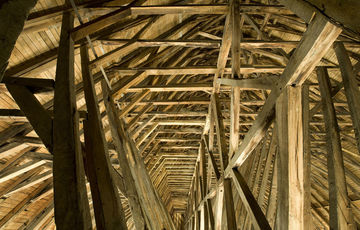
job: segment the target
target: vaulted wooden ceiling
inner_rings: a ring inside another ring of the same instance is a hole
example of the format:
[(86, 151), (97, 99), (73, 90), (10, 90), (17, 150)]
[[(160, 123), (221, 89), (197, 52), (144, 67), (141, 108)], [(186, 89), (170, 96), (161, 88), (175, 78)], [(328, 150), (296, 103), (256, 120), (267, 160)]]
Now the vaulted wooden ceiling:
[[(306, 85), (309, 117), (304, 136), (308, 138), (310, 152), (308, 161), (310, 174), (308, 199), (312, 202), (308, 212), (314, 229), (329, 229), (328, 158), (330, 151), (326, 144), (329, 138), (325, 120), (337, 121), (348, 194), (355, 223), (360, 224), (360, 195), (359, 140), (356, 134), (358, 125), (352, 116), (351, 102), (344, 89), (343, 75), (349, 70), (354, 78), (351, 83), (358, 84), (360, 69), (360, 35), (350, 24), (328, 17), (312, 8), (310, 16), (293, 6), (283, 6), (283, 1), (240, 1), (235, 7), (226, 1), (195, 0), (173, 1), (168, 0), (132, 1), (123, 0), (105, 1), (75, 1), (75, 8), (61, 0), (39, 0), (31, 12), (13, 50), (3, 83), (27, 86), (51, 116), (53, 112), (56, 69), (63, 11), (75, 14), (75, 23), (71, 36), (75, 43), (74, 69), (77, 107), (80, 112), (80, 140), (84, 142), (82, 121), (88, 119), (80, 51), (81, 44), (88, 44), (89, 66), (95, 84), (96, 96), (112, 165), (119, 173), (116, 177), (120, 185), (124, 180), (119, 165), (119, 160), (111, 130), (112, 126), (104, 101), (101, 83), (105, 76), (120, 119), (124, 122), (125, 131), (141, 156), (153, 184), (177, 228), (194, 226), (199, 219), (196, 211), (212, 205), (216, 224), (217, 214), (219, 188), (230, 188), (220, 179), (233, 173), (231, 169), (237, 166), (270, 225), (274, 225), (276, 208), (277, 174), (275, 169), (279, 147), (277, 136), (293, 136), (279, 129), (280, 119), (285, 119), (292, 107), (285, 108), (280, 105), (280, 95), (288, 85)], [(1, 83), (0, 102), (0, 192), (2, 199), (0, 205), (0, 227), (6, 229), (55, 229), (53, 196), (52, 157), (45, 139), (33, 129), (30, 123), (5, 86)], [(237, 225), (247, 229), (254, 220), (245, 210), (237, 191), (238, 185), (232, 181), (232, 194)], [(129, 229), (135, 227), (126, 194), (120, 193)], [(331, 120), (322, 105), (322, 98), (329, 98), (328, 103), (335, 106), (336, 117)], [(329, 79), (330, 87), (326, 88), (327, 80), (319, 83), (319, 79)], [(227, 164), (224, 160), (222, 152), (229, 157)], [(343, 44), (334, 49), (331, 44)], [(337, 60), (351, 60), (345, 64)], [(298, 98), (292, 97), (295, 103)]]

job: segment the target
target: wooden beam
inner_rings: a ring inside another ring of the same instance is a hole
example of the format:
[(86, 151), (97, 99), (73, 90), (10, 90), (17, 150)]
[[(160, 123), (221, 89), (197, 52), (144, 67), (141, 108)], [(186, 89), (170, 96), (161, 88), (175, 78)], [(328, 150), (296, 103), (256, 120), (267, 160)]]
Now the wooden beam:
[(114, 229), (118, 228), (123, 229), (127, 229), (124, 213), (119, 194), (112, 177), (112, 169), (110, 163), (107, 145), (103, 129), (94, 83), (89, 65), (88, 49), (85, 45), (80, 48), (81, 56), (81, 65), (85, 96), (88, 115), (88, 119), (84, 121), (85, 150), (86, 156), (86, 165), (92, 194), (96, 224), (97, 227), (103, 229)]
[(242, 90), (246, 90), (263, 89), (267, 90), (272, 89), (277, 80), (276, 78), (268, 77), (260, 77), (262, 78), (252, 79), (232, 79), (222, 78), (218, 78), (217, 81), (219, 84), (234, 87), (238, 87)]
[[(225, 133), (223, 120), (222, 115), (220, 109), (221, 109), (219, 99), (217, 93), (212, 93), (212, 107), (215, 119), (216, 132), (218, 149), (219, 149), (221, 166), (221, 171), (224, 173), (224, 169), (228, 166), (228, 151), (225, 137)], [(223, 187), (224, 193), (224, 201), (226, 210), (227, 228), (230, 229), (236, 229), (236, 222), (233, 199), (231, 184), (231, 179), (224, 179)], [(219, 196), (219, 203), (222, 196)], [(225, 178), (223, 173), (221, 178)]]
[(51, 79), (35, 78), (12, 77), (6, 76), (5, 76), (2, 80), (2, 82), (6, 84), (10, 84), (22, 86), (26, 86), (31, 92), (35, 94), (38, 93), (52, 91), (54, 90), (55, 82), (55, 81)]
[(163, 205), (162, 201), (154, 188), (144, 164), (142, 159), (134, 143), (129, 134), (125, 132), (124, 125), (120, 120), (119, 123), (118, 132), (121, 138), (124, 142), (124, 151), (127, 155), (129, 161), (131, 172), (133, 176), (137, 190), (138, 191), (143, 191), (138, 193), (141, 204), (142, 203), (149, 220), (151, 228), (153, 225), (155, 229), (161, 229), (165, 228), (171, 230), (175, 228), (171, 219), (167, 211)]
[(277, 100), (276, 105), (276, 127), (278, 134), (278, 146), (279, 162), (278, 191), (277, 222), (276, 220), (277, 229), (307, 229), (304, 219), (305, 210), (304, 209), (304, 172), (303, 133), (302, 110), (302, 101), (301, 86), (287, 86), (285, 90)]
[(234, 168), (231, 172), (234, 183), (235, 186), (239, 194), (243, 204), (245, 207), (251, 219), (251, 223), (252, 223), (254, 228), (258, 230), (266, 230), (266, 229), (270, 230), (271, 228), (265, 216), (251, 192), (245, 180), (242, 176), (238, 171), (238, 170)]
[(0, 12), (0, 37), (4, 38), (0, 41), (0, 83), (4, 75), (5, 70), (8, 64), (12, 51), (19, 36), (23, 29), (26, 20), (30, 11), (36, 4), (37, 0), (15, 0), (11, 1), (8, 1), (1, 3)]
[(303, 132), (303, 166), (304, 174), (303, 172), (304, 178), (304, 208), (303, 206), (304, 214), (304, 219), (305, 227), (309, 228), (313, 228), (311, 209), (311, 163), (310, 134), (310, 123), (309, 90), (309, 85), (305, 83), (302, 87), (302, 110)]
[(341, 30), (329, 22), (322, 15), (316, 15), (314, 19), (312, 20), (299, 45), (293, 54), (291, 58), (275, 88), (272, 90), (256, 120), (231, 160), (225, 175), (229, 175), (230, 169), (237, 165), (241, 165), (244, 162), (264, 136), (265, 132), (272, 122), (274, 117), (274, 110), (276, 101), (279, 96), (287, 85), (301, 85), (306, 79), (340, 33)]
[[(132, 74), (136, 74), (143, 73), (146, 75), (179, 75), (192, 74), (196, 75), (213, 74), (217, 74), (219, 68), (212, 66), (187, 66), (183, 67), (159, 68), (146, 67), (134, 68), (113, 67), (112, 70), (116, 70), (120, 73), (128, 75)], [(240, 70), (240, 74), (263, 73), (282, 73), (285, 67), (281, 66), (255, 66), (243, 65)], [(231, 68), (229, 68), (224, 66), (221, 70), (223, 74), (232, 74)], [(224, 57), (225, 61), (227, 60), (227, 57)]]
[(34, 129), (50, 152), (52, 152), (53, 148), (53, 120), (41, 104), (34, 95), (30, 91), (27, 87), (19, 85), (7, 84), (7, 88), (14, 99), (20, 108), (24, 113)]
[(74, 43), (70, 37), (69, 31), (73, 28), (74, 19), (71, 13), (64, 13), (63, 17), (58, 55), (55, 81), (54, 108), (53, 133), (54, 148), (53, 153), (54, 157), (53, 168), (54, 188), (55, 222), (59, 230), (64, 229), (91, 229), (92, 227), (86, 188), (85, 185), (85, 178), (81, 148), (79, 133), (79, 128), (78, 113), (76, 107), (74, 80)]
[(28, 162), (16, 167), (14, 167), (6, 171), (1, 174), (0, 183), (2, 183), (9, 180), (14, 178), (22, 174), (40, 166), (44, 165), (47, 162), (42, 160), (38, 161), (34, 160), (36, 161), (32, 161)]
[(360, 99), (359, 101), (360, 96), (360, 92), (358, 86), (358, 82), (356, 78), (356, 74), (353, 70), (352, 65), (346, 50), (342, 43), (335, 43), (334, 48), (339, 64), (342, 76), (344, 87), (345, 93), (349, 107), (354, 129), (358, 150), (360, 153)]
[(327, 134), (327, 143), (328, 151), (327, 155), (328, 167), (329, 196), (330, 206), (330, 229), (356, 229), (354, 222), (347, 190), (344, 168), (343, 156), (342, 151), (339, 133), (339, 128), (337, 124), (336, 114), (330, 92), (331, 87), (326, 68), (318, 68), (317, 73), (322, 101), (325, 122), (325, 126)]

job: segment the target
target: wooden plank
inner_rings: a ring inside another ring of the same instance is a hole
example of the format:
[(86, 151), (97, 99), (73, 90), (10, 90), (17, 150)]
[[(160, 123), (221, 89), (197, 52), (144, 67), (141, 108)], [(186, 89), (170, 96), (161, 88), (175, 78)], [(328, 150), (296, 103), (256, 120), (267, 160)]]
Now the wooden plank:
[(354, 222), (348, 195), (344, 169), (344, 165), (338, 125), (337, 124), (336, 114), (330, 92), (331, 87), (326, 68), (318, 68), (317, 73), (322, 101), (327, 140), (327, 145), (328, 181), (331, 188), (329, 191), (330, 211), (330, 229), (356, 229)]
[(74, 81), (74, 44), (68, 32), (72, 29), (74, 20), (71, 13), (64, 13), (63, 17), (60, 40), (55, 82), (53, 134), (54, 148), (53, 152), (54, 158), (53, 166), (54, 188), (55, 220), (58, 229), (92, 229), (91, 220), (87, 195), (82, 155), (79, 134), (78, 114), (76, 109), (76, 105)]
[(42, 160), (41, 160), (39, 161), (31, 161), (16, 167), (14, 167), (4, 172), (0, 175), (0, 183), (2, 183), (9, 180), (14, 178), (22, 174), (40, 166), (44, 165), (47, 162)]
[(124, 213), (119, 194), (112, 178), (112, 167), (110, 167), (110, 162), (107, 145), (103, 129), (94, 83), (89, 65), (88, 49), (85, 45), (80, 48), (81, 56), (81, 66), (84, 85), (84, 90), (88, 115), (88, 119), (84, 121), (85, 150), (86, 156), (86, 164), (92, 195), (96, 224), (97, 227), (103, 229), (114, 229), (118, 228), (123, 229), (127, 229)]
[(229, 175), (230, 169), (237, 165), (241, 165), (247, 158), (261, 140), (274, 118), (274, 109), (276, 100), (287, 85), (301, 85), (306, 79), (340, 33), (340, 29), (333, 25), (320, 15), (317, 15), (310, 24), (301, 41), (298, 47), (293, 54), (280, 79), (280, 80), (270, 94), (257, 118), (237, 151), (231, 160), (225, 175)]
[(44, 181), (52, 177), (52, 171), (50, 170), (48, 171), (38, 175), (34, 176), (28, 180), (25, 181), (21, 183), (12, 189), (7, 193), (4, 195), (9, 196), (20, 191), (22, 191), (28, 188)]
[(309, 130), (310, 122), (309, 99), (309, 85), (305, 83), (302, 87), (302, 110), (303, 132), (303, 165), (304, 169), (303, 170), (304, 180), (303, 185), (304, 183), (304, 218), (305, 228), (313, 228), (311, 209), (311, 163), (310, 134), (310, 128)]
[[(143, 73), (146, 75), (170, 75), (193, 74), (218, 74), (218, 68), (214, 66), (188, 66), (184, 67), (174, 67), (158, 68), (160, 67), (155, 68), (151, 67), (129, 68), (117, 67), (113, 67), (113, 70), (117, 70), (124, 74), (130, 75), (131, 74), (136, 74)], [(258, 65), (254, 66), (250, 65), (243, 65), (240, 70), (240, 74), (263, 73), (282, 73), (285, 68), (282, 66), (264, 66)], [(231, 68), (225, 67), (225, 66), (221, 69), (223, 74), (232, 74)]]
[(30, 91), (27, 87), (19, 85), (7, 84), (7, 88), (14, 99), (20, 108), (24, 113), (34, 129), (50, 152), (52, 152), (53, 148), (53, 120), (41, 104), (37, 99)]
[(276, 220), (277, 229), (306, 229), (306, 223), (304, 221), (304, 175), (303, 130), (302, 115), (301, 86), (291, 87), (293, 86), (287, 86), (285, 90), (277, 100), (276, 105), (276, 127), (278, 134), (278, 146), (279, 162), (278, 191), (277, 222)]
[(42, 191), (45, 187), (51, 183), (52, 182), (48, 181), (39, 186), (35, 189), (27, 196), (22, 200), (8, 213), (0, 220), (0, 225), (1, 229), (6, 223), (12, 219), (14, 215), (18, 214), (19, 211), (22, 211), (22, 208), (32, 199)]
[(233, 87), (238, 87), (243, 90), (263, 89), (268, 90), (272, 89), (277, 79), (269, 77), (260, 77), (262, 78), (252, 79), (236, 79), (218, 78), (217, 80), (218, 84), (225, 85)]
[(334, 48), (339, 64), (341, 72), (345, 93), (349, 107), (352, 120), (356, 139), (357, 146), (360, 153), (360, 99), (359, 101), (360, 96), (360, 92), (358, 86), (358, 82), (356, 78), (356, 74), (353, 70), (353, 68), (350, 60), (346, 50), (342, 43), (335, 43)]
[(261, 209), (257, 203), (245, 181), (241, 174), (239, 173), (237, 169), (233, 168), (231, 172), (234, 183), (234, 184), (247, 211), (251, 219), (254, 228), (258, 230), (272, 229), (271, 228), (267, 220)]

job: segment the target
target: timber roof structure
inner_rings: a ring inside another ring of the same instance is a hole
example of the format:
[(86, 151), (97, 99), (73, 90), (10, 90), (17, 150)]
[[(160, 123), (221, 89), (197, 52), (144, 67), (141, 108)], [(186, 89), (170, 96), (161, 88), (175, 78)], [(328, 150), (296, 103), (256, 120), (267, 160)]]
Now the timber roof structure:
[[(360, 7), (345, 5), (337, 8), (320, 0), (239, 0), (223, 1), (201, 0), (73, 0), (38, 0), (31, 10), (13, 49), (0, 88), (0, 229), (71, 229), (65, 212), (74, 219), (80, 218), (71, 196), (83, 188), (90, 214), (91, 228), (111, 229), (109, 222), (117, 217), (106, 202), (121, 202), (119, 216), (123, 215), (128, 229), (212, 229), (269, 229), (277, 227), (282, 229), (328, 229), (332, 226), (342, 226), (334, 229), (355, 229), (360, 226), (360, 95), (358, 86), (360, 77), (360, 17), (352, 10)], [(70, 184), (72, 172), (84, 180)], [(0, 8), (0, 17), (4, 6), (20, 0), (10, 0)], [(78, 210), (87, 210), (81, 204)]]

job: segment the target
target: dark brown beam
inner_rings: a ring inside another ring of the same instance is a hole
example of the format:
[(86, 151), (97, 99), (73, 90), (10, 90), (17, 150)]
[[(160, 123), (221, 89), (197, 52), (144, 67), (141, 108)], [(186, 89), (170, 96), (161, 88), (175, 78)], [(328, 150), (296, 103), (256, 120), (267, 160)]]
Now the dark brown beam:
[(69, 32), (73, 27), (74, 19), (72, 13), (64, 13), (63, 18), (60, 39), (59, 49), (56, 72), (56, 80), (54, 99), (54, 109), (53, 134), (54, 148), (53, 152), (54, 156), (53, 168), (54, 188), (55, 222), (59, 230), (75, 229), (84, 230), (91, 229), (92, 225), (85, 183), (85, 178), (83, 162), (79, 133), (79, 116), (77, 112), (76, 105), (74, 75), (74, 43), (70, 36)]
[(30, 11), (36, 4), (38, 0), (12, 0), (10, 1), (2, 1), (0, 4), (0, 37), (2, 38), (0, 41), (0, 83), (4, 75), (5, 71), (8, 64), (12, 51), (19, 36), (23, 29), (26, 20)]

